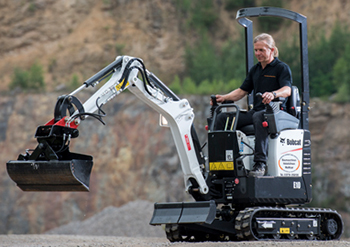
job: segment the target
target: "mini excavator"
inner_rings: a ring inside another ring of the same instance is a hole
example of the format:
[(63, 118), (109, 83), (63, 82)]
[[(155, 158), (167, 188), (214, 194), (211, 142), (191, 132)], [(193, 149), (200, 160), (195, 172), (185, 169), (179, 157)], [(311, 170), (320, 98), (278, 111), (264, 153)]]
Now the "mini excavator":
[[(116, 60), (85, 81), (81, 86), (70, 94), (59, 97), (54, 109), (54, 118), (44, 125), (38, 127), (35, 134), (38, 143), (37, 147), (19, 155), (18, 159), (7, 161), (7, 171), (12, 180), (24, 191), (88, 191), (93, 160), (91, 156), (70, 152), (69, 145), (72, 139), (79, 136), (78, 125), (90, 116), (103, 122), (104, 113), (101, 106), (127, 89), (145, 103), (161, 114), (161, 125), (170, 128), (180, 160), (184, 176), (185, 190), (194, 198), (194, 202), (179, 202), (155, 203), (151, 225), (165, 225), (166, 236), (171, 242), (180, 241), (236, 241), (259, 240), (339, 240), (343, 232), (343, 222), (340, 214), (331, 209), (302, 207), (312, 200), (311, 157), (311, 140), (308, 121), (309, 101), (307, 22), (305, 16), (288, 10), (271, 7), (255, 7), (238, 10), (236, 20), (245, 28), (247, 71), (253, 66), (253, 39), (252, 22), (249, 17), (267, 16), (285, 18), (299, 23), (302, 78), (301, 95), (298, 88), (293, 86), (291, 95), (288, 100), (287, 111), (280, 110), (279, 101), (275, 101), (266, 106), (266, 127), (269, 131), (268, 172), (265, 176), (252, 177), (247, 175), (253, 166), (254, 144), (255, 139), (253, 126), (246, 126), (237, 130), (237, 121), (241, 109), (234, 103), (217, 105), (214, 101), (208, 121), (208, 134), (207, 157), (204, 154), (193, 124), (194, 113), (188, 101), (177, 96), (159, 79), (146, 69), (141, 59), (127, 56), (118, 56)], [(235, 120), (223, 130), (215, 130), (215, 124), (218, 113), (224, 110), (235, 112)], [(105, 80), (104, 84), (83, 104), (75, 95), (86, 87), (92, 87)], [(252, 105), (253, 95), (248, 95), (248, 106)]]

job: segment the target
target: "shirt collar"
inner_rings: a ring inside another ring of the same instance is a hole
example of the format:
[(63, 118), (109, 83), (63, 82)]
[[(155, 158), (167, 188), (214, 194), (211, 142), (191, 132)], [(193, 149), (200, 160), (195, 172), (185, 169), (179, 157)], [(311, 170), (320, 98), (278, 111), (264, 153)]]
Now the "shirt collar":
[(275, 66), (278, 62), (279, 61), (277, 57), (274, 57), (274, 60), (268, 65), (273, 66)]
[[(279, 61), (280, 60), (276, 57), (274, 57), (274, 59), (271, 63), (267, 64), (267, 66), (271, 66), (274, 67)], [(261, 64), (259, 61), (258, 63), (261, 68)]]

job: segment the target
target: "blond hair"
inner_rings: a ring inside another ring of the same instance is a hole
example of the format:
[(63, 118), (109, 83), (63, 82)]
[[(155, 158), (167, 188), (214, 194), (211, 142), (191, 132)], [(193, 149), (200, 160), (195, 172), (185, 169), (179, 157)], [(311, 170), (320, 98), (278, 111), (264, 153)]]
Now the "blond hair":
[(261, 41), (265, 41), (265, 42), (271, 50), (271, 48), (274, 48), (274, 57), (278, 57), (279, 54), (278, 49), (275, 44), (275, 42), (272, 36), (266, 33), (262, 33), (254, 38), (254, 43)]

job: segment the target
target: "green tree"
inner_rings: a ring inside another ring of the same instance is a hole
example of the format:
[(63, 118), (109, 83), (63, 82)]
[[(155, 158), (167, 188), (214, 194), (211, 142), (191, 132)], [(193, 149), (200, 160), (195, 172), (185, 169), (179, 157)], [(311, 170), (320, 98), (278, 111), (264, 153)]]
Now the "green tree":
[(201, 39), (198, 41), (196, 45), (192, 46), (187, 46), (185, 52), (186, 75), (194, 80), (197, 86), (201, 82), (207, 79), (211, 81), (218, 76), (219, 65), (218, 58), (214, 45), (209, 41), (208, 35), (203, 34)]
[(184, 24), (185, 23), (192, 33), (194, 28), (197, 31), (205, 30), (212, 27), (216, 22), (219, 16), (214, 4), (212, 0), (175, 0), (175, 6), (179, 14), (181, 19), (185, 20)]
[(193, 27), (200, 29), (206, 29), (211, 27), (216, 21), (218, 19), (218, 15), (212, 0), (194, 0), (191, 2), (193, 2), (191, 10), (191, 14), (190, 25)]
[(219, 68), (220, 78), (225, 81), (228, 81), (234, 78), (243, 81), (246, 75), (246, 60), (244, 50), (245, 48), (242, 34), (239, 39), (233, 40), (228, 40), (221, 49), (221, 53), (219, 59)]
[(333, 76), (334, 76), (333, 68), (340, 57), (342, 57), (345, 50), (346, 45), (350, 37), (350, 34), (345, 27), (337, 23), (333, 29), (331, 34), (329, 38), (327, 39), (324, 34), (320, 36), (318, 40), (313, 40), (311, 45), (309, 47), (309, 67), (310, 71), (309, 75), (310, 79), (310, 92), (311, 96), (316, 97), (327, 97), (337, 92), (337, 88), (335, 87), (334, 82)]
[(334, 85), (337, 92), (336, 96), (334, 98), (335, 101), (340, 102), (349, 102), (350, 100), (350, 62), (349, 64), (350, 58), (350, 45), (348, 44), (347, 43), (343, 56), (338, 59), (333, 68), (333, 85)]
[(292, 72), (293, 84), (294, 85), (300, 88), (301, 88), (301, 61), (300, 52), (299, 37), (295, 36), (288, 38), (288, 41), (281, 43), (280, 47), (277, 43), (280, 52), (279, 57), (280, 60), (288, 64)]

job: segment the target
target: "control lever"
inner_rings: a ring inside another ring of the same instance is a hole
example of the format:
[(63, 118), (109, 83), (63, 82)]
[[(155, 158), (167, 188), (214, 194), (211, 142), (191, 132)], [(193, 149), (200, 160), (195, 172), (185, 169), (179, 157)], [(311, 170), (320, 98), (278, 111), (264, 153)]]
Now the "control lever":
[(211, 96), (212, 105), (210, 110), (211, 116), (212, 119), (215, 110), (218, 106), (218, 104), (216, 100), (216, 95), (211, 95), (210, 98)]

